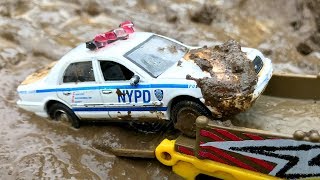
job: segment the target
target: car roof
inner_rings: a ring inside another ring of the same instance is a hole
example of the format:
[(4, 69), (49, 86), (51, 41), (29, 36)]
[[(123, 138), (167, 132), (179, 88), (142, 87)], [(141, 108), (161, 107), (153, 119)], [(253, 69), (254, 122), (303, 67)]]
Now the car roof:
[(109, 44), (102, 48), (95, 50), (90, 50), (87, 48), (85, 43), (82, 43), (76, 47), (71, 50), (62, 57), (51, 70), (48, 75), (44, 80), (44, 81), (51, 82), (58, 82), (60, 78), (56, 75), (60, 73), (60, 72), (62, 68), (71, 63), (76, 62), (83, 60), (87, 60), (93, 58), (101, 58), (118, 57), (122, 56), (127, 52), (146, 40), (150, 37), (154, 35), (154, 33), (144, 32), (135, 32), (131, 34), (129, 34), (129, 38), (126, 40), (119, 40)]
[(118, 40), (112, 43), (108, 44), (104, 47), (96, 50), (90, 50), (86, 48), (86, 44), (82, 43), (70, 51), (62, 57), (59, 61), (68, 61), (69, 63), (81, 59), (85, 59), (93, 57), (108, 57), (112, 56), (113, 57), (122, 56), (127, 52), (146, 40), (153, 35), (154, 35), (154, 33), (144, 32), (135, 32), (131, 34), (129, 34), (129, 38), (126, 40)]

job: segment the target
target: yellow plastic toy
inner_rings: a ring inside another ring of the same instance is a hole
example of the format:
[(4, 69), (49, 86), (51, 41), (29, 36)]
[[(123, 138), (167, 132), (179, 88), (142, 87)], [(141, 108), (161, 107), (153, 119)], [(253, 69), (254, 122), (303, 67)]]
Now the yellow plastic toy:
[(264, 180), (281, 179), (275, 177), (263, 174), (232, 166), (209, 160), (201, 160), (193, 156), (183, 154), (175, 151), (174, 148), (175, 144), (175, 140), (164, 139), (156, 149), (155, 153), (158, 160), (163, 164), (168, 166), (172, 166), (173, 171), (180, 176), (186, 179), (191, 180), (196, 179), (197, 176), (205, 175), (222, 179), (229, 179), (231, 180), (236, 179), (259, 180)]
[(197, 118), (197, 131), (196, 139), (193, 139), (181, 136), (174, 140), (164, 139), (158, 146), (155, 151), (156, 158), (164, 165), (171, 166), (175, 173), (186, 179), (195, 179), (205, 177), (213, 177), (223, 179), (246, 179), (250, 180), (275, 179), (300, 179), (302, 178), (315, 179), (320, 177), (320, 168), (319, 163), (320, 155), (319, 151), (320, 147), (319, 138), (313, 138), (320, 133), (316, 131), (305, 132), (299, 131), (295, 132), (293, 136), (290, 136), (274, 133), (253, 129), (218, 126), (208, 121), (206, 117), (202, 116)]

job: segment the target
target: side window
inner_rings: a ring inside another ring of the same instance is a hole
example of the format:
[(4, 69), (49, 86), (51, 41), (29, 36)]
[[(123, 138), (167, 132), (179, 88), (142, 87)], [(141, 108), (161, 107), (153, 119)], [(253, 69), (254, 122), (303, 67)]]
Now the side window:
[(63, 83), (76, 82), (90, 82), (95, 81), (92, 65), (92, 62), (90, 61), (86, 61), (88, 62), (79, 62), (70, 64), (66, 70), (65, 70), (63, 78)]
[(134, 74), (134, 73), (129, 70), (124, 66), (115, 62), (107, 61), (100, 61), (100, 64), (101, 70), (103, 74), (104, 80), (107, 81), (125, 80), (130, 80)]

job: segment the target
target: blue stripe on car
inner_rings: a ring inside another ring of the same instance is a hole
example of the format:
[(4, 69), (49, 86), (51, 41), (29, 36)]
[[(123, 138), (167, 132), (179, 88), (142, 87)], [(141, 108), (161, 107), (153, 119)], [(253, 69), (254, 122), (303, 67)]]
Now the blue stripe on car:
[(188, 84), (147, 84), (149, 85), (144, 84), (140, 84), (136, 86), (127, 85), (123, 85), (105, 86), (91, 86), (85, 87), (67, 88), (61, 88), (45, 89), (26, 91), (19, 91), (20, 94), (35, 93), (43, 93), (52, 92), (71, 91), (92, 90), (114, 89), (135, 89), (142, 88), (146, 89), (151, 88), (189, 88)]
[(114, 107), (106, 108), (102, 107), (104, 108), (74, 108), (71, 110), (76, 111), (166, 111), (167, 109), (167, 107)]

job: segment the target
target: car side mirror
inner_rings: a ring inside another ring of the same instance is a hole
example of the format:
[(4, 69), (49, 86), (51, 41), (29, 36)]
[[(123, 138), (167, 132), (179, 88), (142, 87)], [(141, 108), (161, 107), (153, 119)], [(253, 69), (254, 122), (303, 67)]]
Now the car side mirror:
[(139, 83), (140, 79), (141, 78), (137, 75), (134, 75), (130, 80), (130, 85), (135, 86)]

